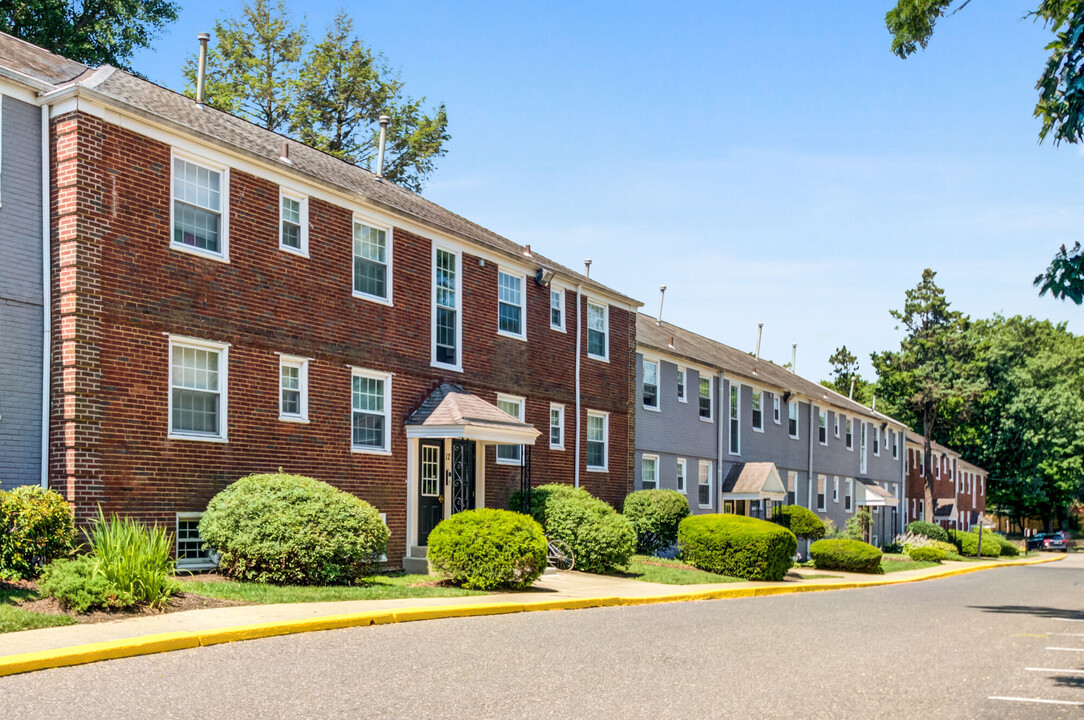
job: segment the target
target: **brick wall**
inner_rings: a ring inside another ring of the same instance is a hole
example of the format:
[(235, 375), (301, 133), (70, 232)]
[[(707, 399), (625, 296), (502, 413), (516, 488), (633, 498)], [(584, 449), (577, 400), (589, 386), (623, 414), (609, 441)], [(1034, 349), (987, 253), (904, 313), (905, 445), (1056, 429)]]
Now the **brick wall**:
[[(458, 383), (491, 403), (499, 392), (526, 396), (526, 419), (542, 432), (533, 454), (534, 482), (573, 480), (575, 321), (564, 334), (549, 328), (549, 291), (527, 278), (526, 342), (497, 335), (497, 265), (464, 252), (462, 261), (463, 373), (433, 369), (430, 364), (431, 241), (395, 227), (393, 231), (393, 306), (352, 297), (352, 212), (310, 197), (309, 258), (281, 251), (278, 246), (279, 187), (272, 182), (232, 169), (229, 178), (229, 264), (170, 249), (170, 147), (94, 118), (76, 113), (53, 122), (57, 154), (56, 215), (58, 343), (55, 373), (63, 382), (56, 387), (51, 475), (84, 516), (100, 501), (104, 509), (171, 524), (176, 511), (200, 511), (214, 494), (245, 473), (283, 469), (314, 476), (359, 495), (387, 514), (392, 536), (389, 559), (396, 560), (405, 552), (407, 445), (402, 423), (440, 379)], [(168, 337), (169, 333), (229, 343), (228, 444), (167, 439)], [(631, 404), (635, 317), (611, 307), (610, 363), (583, 359), (583, 407), (610, 411), (610, 472), (581, 474), (586, 488), (618, 504), (631, 487)], [(391, 456), (351, 453), (351, 365), (392, 373)], [(278, 420), (278, 353), (309, 357), (309, 424), (288, 423)], [(487, 505), (504, 507), (519, 472), (494, 463), (491, 449), (487, 459)], [(548, 450), (549, 402), (566, 404), (566, 451)], [(575, 293), (566, 298), (566, 309), (575, 308)]]

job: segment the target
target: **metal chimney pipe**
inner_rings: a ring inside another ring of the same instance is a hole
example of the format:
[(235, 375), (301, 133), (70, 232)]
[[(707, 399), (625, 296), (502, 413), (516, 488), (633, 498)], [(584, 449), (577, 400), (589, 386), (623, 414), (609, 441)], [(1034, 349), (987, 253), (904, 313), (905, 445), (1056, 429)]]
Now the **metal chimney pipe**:
[(667, 289), (665, 285), (660, 285), (660, 296), (659, 307), (656, 325), (661, 326), (663, 306), (663, 302), (666, 289)]
[(199, 51), (196, 90), (196, 103), (201, 106), (204, 104), (204, 98), (206, 67), (207, 50), (210, 37), (209, 33), (204, 32), (197, 35), (200, 46)]
[(792, 343), (792, 351), (791, 372), (796, 374), (796, 361), (797, 343)]
[(387, 129), (391, 119), (389, 116), (381, 115), (379, 118), (380, 130), (378, 156), (376, 174), (377, 178), (383, 178), (383, 168), (386, 140)]
[(758, 322), (758, 332), (756, 348), (756, 352), (755, 356), (757, 361), (759, 361), (761, 345), (763, 322)]
[(590, 268), (592, 263), (592, 259), (585, 259), (584, 264), (585, 262), (585, 277), (590, 278)]
[(853, 400), (855, 385), (855, 377), (852, 376), (850, 383), (850, 388), (848, 397)]

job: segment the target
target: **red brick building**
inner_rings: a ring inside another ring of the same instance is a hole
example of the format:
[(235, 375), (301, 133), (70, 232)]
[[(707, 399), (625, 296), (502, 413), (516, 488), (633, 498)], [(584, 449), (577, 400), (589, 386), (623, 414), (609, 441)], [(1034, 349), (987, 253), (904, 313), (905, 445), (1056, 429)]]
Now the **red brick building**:
[[(946, 529), (970, 530), (973, 526), (977, 515), (985, 512), (987, 472), (963, 460), (958, 453), (936, 442), (931, 445), (931, 465), (934, 478), (933, 498), (934, 502), (934, 520)], [(924, 439), (920, 434), (908, 431), (906, 444), (907, 456), (907, 514), (908, 522), (925, 519), (925, 485), (923, 477)]]
[(113, 68), (71, 70), (73, 64), (0, 35), (0, 61), (55, 87), (41, 97), (49, 109), (52, 239), (52, 358), (49, 484), (74, 503), (80, 520), (102, 508), (177, 527), (181, 557), (192, 555), (194, 520), (212, 496), (242, 475), (279, 469), (314, 476), (363, 497), (384, 513), (391, 532), (388, 561), (421, 554), (431, 524), (463, 506), (505, 507), (529, 460), (531, 481), (577, 483), (616, 505), (632, 489), (635, 301), (372, 174)]

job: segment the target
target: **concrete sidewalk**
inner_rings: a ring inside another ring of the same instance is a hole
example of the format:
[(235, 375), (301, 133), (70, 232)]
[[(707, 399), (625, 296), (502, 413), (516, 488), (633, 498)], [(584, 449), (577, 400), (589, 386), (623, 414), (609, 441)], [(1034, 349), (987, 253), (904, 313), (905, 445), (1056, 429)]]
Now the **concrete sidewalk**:
[[(198, 634), (272, 623), (300, 623), (331, 617), (443, 608), (516, 605), (518, 609), (548, 609), (724, 598), (850, 588), (908, 582), (975, 571), (1011, 563), (1001, 562), (947, 562), (940, 566), (877, 576), (802, 568), (791, 571), (799, 575), (832, 576), (801, 580), (791, 577), (781, 582), (742, 582), (719, 584), (665, 585), (624, 578), (573, 572), (545, 575), (528, 591), (480, 596), (233, 606), (121, 619), (115, 621), (30, 630), (0, 635), (0, 663), (12, 656), (177, 633)], [(1059, 559), (1061, 556), (1022, 560), (1022, 565)], [(569, 601), (562, 605), (553, 601)], [(487, 614), (481, 609), (476, 614)]]

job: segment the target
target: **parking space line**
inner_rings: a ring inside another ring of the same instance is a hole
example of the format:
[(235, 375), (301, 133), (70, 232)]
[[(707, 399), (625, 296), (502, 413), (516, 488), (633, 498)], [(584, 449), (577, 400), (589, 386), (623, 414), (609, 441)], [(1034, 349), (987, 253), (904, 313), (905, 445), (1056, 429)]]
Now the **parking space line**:
[(989, 696), (988, 699), (993, 700), (1016, 702), (1048, 704), (1076, 706), (1084, 706), (1084, 702), (1033, 698), (1012, 697), (1004, 696)]
[(1051, 647), (1047, 647), (1046, 650), (1062, 651), (1075, 652), (1084, 652), (1084, 648), (1071, 648)]
[(1076, 669), (1063, 669), (1049, 668), (1027, 667), (1024, 670), (1029, 671), (1055, 673), (1084, 674), (1084, 670)]

